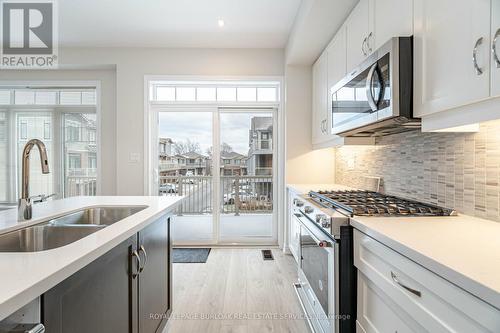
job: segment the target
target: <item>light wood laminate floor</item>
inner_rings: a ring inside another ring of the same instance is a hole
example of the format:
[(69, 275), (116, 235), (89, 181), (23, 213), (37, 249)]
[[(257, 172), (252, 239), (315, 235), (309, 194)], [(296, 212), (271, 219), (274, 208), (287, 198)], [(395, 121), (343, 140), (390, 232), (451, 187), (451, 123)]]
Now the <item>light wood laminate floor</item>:
[(297, 269), (293, 256), (284, 254), (278, 249), (272, 249), (275, 261), (263, 261), (260, 249), (212, 249), (206, 264), (174, 264), (173, 273), (173, 313), (164, 333), (197, 333), (260, 332), (292, 332), (305, 333), (309, 331), (306, 321), (302, 319), (302, 310), (292, 285), (297, 279)]

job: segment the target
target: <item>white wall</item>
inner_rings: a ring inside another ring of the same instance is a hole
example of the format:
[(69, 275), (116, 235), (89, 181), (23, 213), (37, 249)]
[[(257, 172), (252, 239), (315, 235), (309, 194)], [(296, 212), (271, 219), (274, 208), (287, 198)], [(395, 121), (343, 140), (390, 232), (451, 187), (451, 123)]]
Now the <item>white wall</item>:
[[(284, 59), (283, 50), (277, 49), (207, 49), (111, 48), (60, 49), (60, 63), (65, 64), (92, 65), (111, 64), (116, 65), (116, 177), (117, 195), (142, 195), (144, 187), (144, 164), (142, 160), (144, 153), (144, 120), (143, 116), (144, 104), (144, 75), (206, 75), (229, 76), (284, 76)], [(130, 162), (130, 153), (138, 153), (141, 157), (139, 162)]]
[(116, 83), (116, 74), (114, 70), (85, 70), (53, 70), (49, 71), (43, 70), (36, 70), (32, 71), (26, 70), (6, 70), (0, 71), (0, 80), (27, 81), (100, 81), (101, 85), (101, 124), (102, 128), (101, 135), (101, 193), (104, 195), (116, 195), (116, 93), (115, 89)]
[[(116, 70), (68, 70), (46, 71), (0, 71), (0, 80), (100, 80), (102, 84), (102, 170), (102, 186), (103, 194), (142, 195), (144, 187), (143, 167), (144, 145), (143, 121), (144, 99), (143, 93), (144, 75), (150, 74), (165, 75), (206, 75), (229, 76), (285, 76), (287, 168), (286, 183), (328, 183), (334, 181), (334, 156), (333, 149), (327, 149), (312, 151), (311, 138), (311, 66), (287, 66), (285, 71), (283, 50), (273, 49), (128, 49), (116, 48), (87, 48), (85, 49), (60, 49), (61, 64), (94, 66), (101, 65), (116, 65)], [(134, 163), (129, 160), (130, 153), (139, 153), (141, 157), (140, 162)]]
[(335, 156), (333, 148), (329, 148), (313, 151), (311, 142), (312, 132), (311, 118), (312, 100), (312, 66), (294, 66), (288, 65), (285, 72), (286, 100), (286, 134), (287, 166), (286, 183), (305, 183), (309, 184), (322, 183), (334, 183), (335, 179)]

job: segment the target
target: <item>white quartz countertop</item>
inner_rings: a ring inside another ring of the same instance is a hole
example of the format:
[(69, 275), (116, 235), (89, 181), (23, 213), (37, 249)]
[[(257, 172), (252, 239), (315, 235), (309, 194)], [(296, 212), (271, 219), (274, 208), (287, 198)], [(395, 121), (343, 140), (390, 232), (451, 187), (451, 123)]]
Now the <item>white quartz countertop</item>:
[(141, 230), (157, 218), (173, 209), (184, 198), (179, 196), (157, 197), (110, 197), (76, 197), (42, 203), (33, 206), (33, 218), (28, 222), (17, 223), (17, 209), (0, 211), (0, 234), (17, 229), (42, 222), (48, 219), (90, 207), (103, 206), (147, 206), (143, 210), (66, 246), (39, 252), (25, 252), (21, 253), (7, 252), (0, 252), (0, 274), (1, 278), (0, 293), (0, 321), (99, 257), (114, 247)]
[[(435, 273), (481, 299), (500, 309), (500, 223), (487, 220), (459, 214), (458, 216), (442, 217), (356, 217), (350, 220), (354, 227)], [(353, 188), (337, 184), (286, 184), (289, 189), (299, 194), (305, 194), (312, 190), (353, 190)]]
[(356, 217), (350, 222), (354, 227), (414, 261), (440, 276), (483, 300), (500, 309), (500, 223), (464, 215), (445, 217)]

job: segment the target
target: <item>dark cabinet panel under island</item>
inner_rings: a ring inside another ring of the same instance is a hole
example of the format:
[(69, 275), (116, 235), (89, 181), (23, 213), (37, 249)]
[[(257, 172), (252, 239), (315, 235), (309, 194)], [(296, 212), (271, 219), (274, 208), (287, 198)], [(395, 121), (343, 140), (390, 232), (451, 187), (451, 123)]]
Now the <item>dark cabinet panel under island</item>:
[(42, 320), (48, 333), (86, 333), (90, 332), (99, 333), (119, 332), (142, 333), (150, 333), (161, 332), (166, 324), (171, 308), (171, 275), (170, 220), (167, 216), (163, 216), (142, 230), (103, 255), (47, 292), (42, 297)]

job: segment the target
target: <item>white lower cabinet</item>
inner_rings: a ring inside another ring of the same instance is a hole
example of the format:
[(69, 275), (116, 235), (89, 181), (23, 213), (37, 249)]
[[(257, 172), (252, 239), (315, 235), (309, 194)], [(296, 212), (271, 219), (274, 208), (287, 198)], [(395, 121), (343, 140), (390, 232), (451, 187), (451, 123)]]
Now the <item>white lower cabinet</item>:
[(299, 261), (300, 239), (300, 225), (296, 218), (292, 214), (290, 222), (290, 251), (298, 263)]
[(299, 262), (300, 235), (300, 225), (294, 215), (294, 210), (293, 199), (298, 198), (298, 194), (293, 191), (289, 189), (287, 192), (288, 204), (288, 224), (289, 230), (288, 235), (289, 249), (291, 253), (297, 262)]
[[(357, 314), (356, 329), (358, 333), (375, 333), (396, 332), (400, 333), (419, 332), (423, 331), (408, 315), (379, 288), (359, 271), (358, 276), (358, 293)], [(406, 322), (413, 322), (413, 329)], [(416, 330), (417, 326), (420, 330)]]
[(391, 332), (420, 332), (487, 333), (500, 332), (500, 311), (478, 298), (372, 238), (356, 230), (354, 234), (354, 262), (358, 270), (358, 309), (357, 320), (358, 332), (378, 332), (382, 333)]

